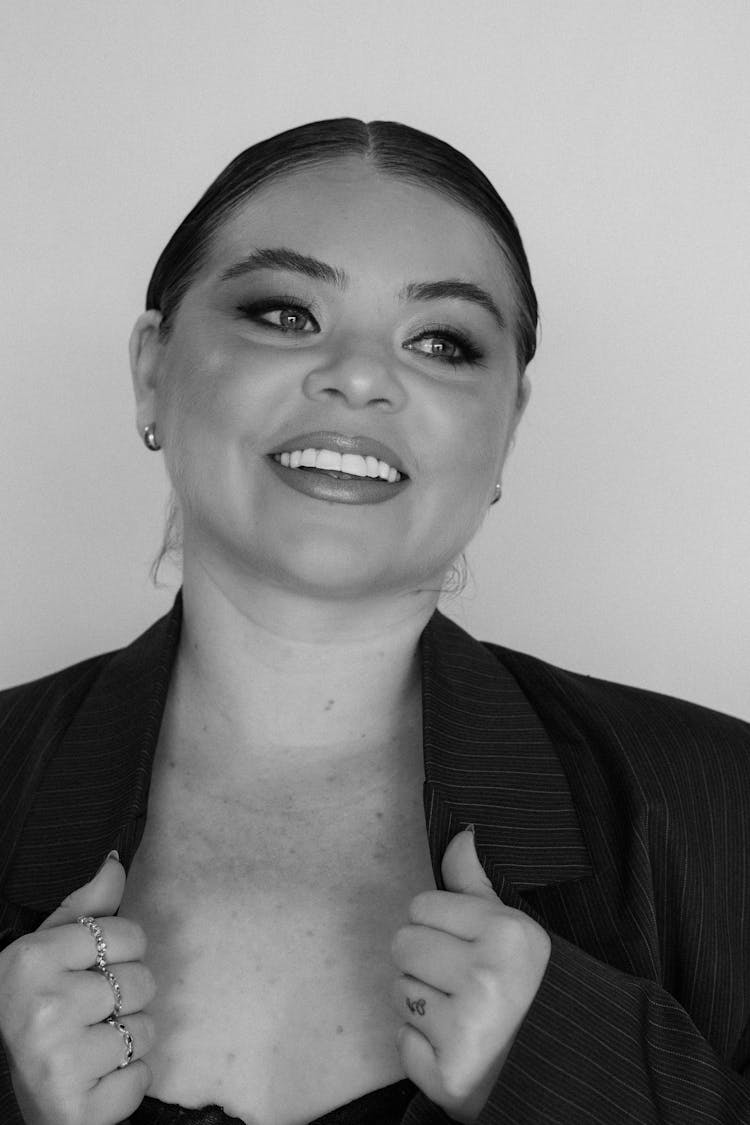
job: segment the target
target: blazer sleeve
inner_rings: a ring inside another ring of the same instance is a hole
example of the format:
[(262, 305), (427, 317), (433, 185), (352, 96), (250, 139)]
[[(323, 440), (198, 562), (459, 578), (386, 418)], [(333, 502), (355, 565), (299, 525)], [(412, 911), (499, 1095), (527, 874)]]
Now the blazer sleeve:
[[(698, 1121), (703, 1125), (750, 1125), (750, 1060), (746, 1053), (735, 1071), (724, 1063), (701, 1035), (682, 1006), (651, 981), (633, 977), (598, 960), (552, 933), (552, 953), (543, 981), (505, 1063), (503, 1071), (477, 1121), (477, 1125), (675, 1125)], [(444, 1125), (452, 1119), (420, 1094), (408, 1108), (402, 1125)]]
[(543, 982), (509, 1055), (499, 1081), (479, 1119), (481, 1125), (506, 1125), (520, 1121), (549, 1125), (570, 1121), (608, 1125), (683, 1125), (688, 1121), (724, 1125), (750, 1123), (750, 1085), (743, 1075), (749, 1060), (742, 1060), (740, 1071), (729, 1068), (716, 1054), (675, 999), (653, 982), (631, 976), (599, 961), (553, 933), (551, 958)]

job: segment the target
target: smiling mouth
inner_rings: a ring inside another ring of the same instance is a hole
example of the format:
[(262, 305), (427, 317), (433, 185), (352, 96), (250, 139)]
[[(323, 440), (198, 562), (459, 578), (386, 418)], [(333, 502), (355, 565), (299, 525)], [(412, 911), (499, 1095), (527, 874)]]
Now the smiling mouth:
[(385, 484), (394, 484), (409, 477), (384, 461), (371, 456), (362, 456), (358, 454), (341, 454), (333, 450), (308, 448), (304, 450), (291, 450), (273, 454), (272, 459), (286, 468), (302, 472), (312, 472), (341, 480), (365, 480)]

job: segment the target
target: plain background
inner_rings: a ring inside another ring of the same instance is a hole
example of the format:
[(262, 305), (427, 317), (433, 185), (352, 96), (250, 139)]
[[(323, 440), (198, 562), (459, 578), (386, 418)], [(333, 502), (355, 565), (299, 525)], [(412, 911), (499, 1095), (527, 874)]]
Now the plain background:
[(464, 595), (443, 608), (473, 633), (588, 673), (650, 687), (750, 718), (749, 324), (750, 8), (746, 1), (468, 0), (239, 0), (78, 0), (14, 3), (2, 3), (2, 394), (0, 460), (2, 508), (0, 684), (19, 682), (130, 640), (170, 605), (179, 577), (165, 568), (166, 589), (152, 587), (148, 568), (159, 547), (167, 489), (160, 458), (146, 453), (134, 428), (126, 345), (152, 266), (173, 229), (215, 175), (241, 148), (303, 121), (342, 115), (403, 120), (458, 145), (489, 175), (515, 215), (525, 241), (541, 306), (543, 328), (539, 354), (529, 370), (535, 391), (505, 475), (505, 491), (469, 553), (471, 579)]

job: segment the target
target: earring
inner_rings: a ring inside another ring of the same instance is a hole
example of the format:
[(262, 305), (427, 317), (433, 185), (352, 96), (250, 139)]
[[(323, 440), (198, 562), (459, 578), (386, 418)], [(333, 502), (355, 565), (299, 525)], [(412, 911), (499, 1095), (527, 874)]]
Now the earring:
[(160, 450), (161, 446), (156, 437), (155, 430), (155, 423), (151, 423), (146, 425), (143, 432), (143, 439), (144, 443), (149, 450), (155, 452)]
[(491, 502), (491, 505), (495, 504), (501, 499), (502, 493), (502, 485), (499, 481), (495, 485), (495, 492), (496, 494), (494, 498)]

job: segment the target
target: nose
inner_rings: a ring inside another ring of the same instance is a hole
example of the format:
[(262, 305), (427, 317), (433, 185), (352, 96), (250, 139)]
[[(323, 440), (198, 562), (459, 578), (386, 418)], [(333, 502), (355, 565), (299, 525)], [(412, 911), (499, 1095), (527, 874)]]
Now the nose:
[(324, 364), (309, 372), (305, 377), (304, 388), (306, 395), (315, 401), (341, 399), (353, 409), (360, 409), (373, 405), (385, 412), (396, 412), (404, 406), (407, 400), (406, 391), (386, 357), (377, 350), (362, 344), (340, 349)]

